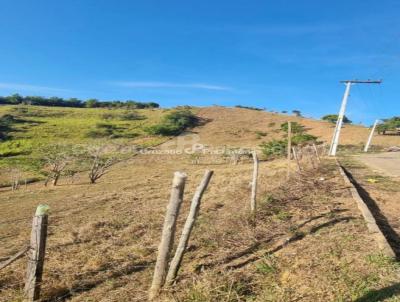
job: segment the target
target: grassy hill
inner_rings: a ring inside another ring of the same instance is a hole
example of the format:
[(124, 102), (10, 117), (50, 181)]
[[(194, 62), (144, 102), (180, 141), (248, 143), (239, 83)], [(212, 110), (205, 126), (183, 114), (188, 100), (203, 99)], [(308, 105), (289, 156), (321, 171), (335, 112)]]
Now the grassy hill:
[[(27, 179), (41, 179), (43, 175), (40, 171), (41, 150), (47, 146), (58, 144), (80, 145), (103, 144), (116, 144), (146, 147), (155, 146), (167, 140), (167, 136), (151, 135), (144, 130), (158, 123), (172, 110), (166, 109), (135, 109), (77, 108), (16, 105), (2, 105), (0, 109), (0, 124), (6, 123), (0, 131), (7, 138), (0, 142), (0, 169), (4, 170), (14, 166), (22, 170)], [(308, 133), (316, 136), (321, 141), (330, 142), (334, 125), (327, 122), (255, 110), (239, 108), (216, 107), (196, 108), (191, 109), (205, 122), (203, 126), (197, 127), (195, 131), (199, 135), (200, 143), (211, 146), (258, 147), (262, 142), (285, 138), (285, 133), (281, 131), (281, 124), (289, 120), (297, 122), (304, 126)], [(360, 150), (369, 135), (369, 129), (361, 126), (347, 125), (343, 128), (341, 143), (347, 145), (356, 145)], [(379, 135), (374, 138), (373, 143), (382, 147), (400, 144), (400, 137)], [(0, 183), (7, 183), (7, 176), (0, 176)]]
[[(284, 134), (280, 129), (281, 124), (290, 121), (297, 122), (304, 126), (310, 134), (317, 136), (319, 140), (330, 143), (335, 124), (319, 120), (305, 118), (248, 109), (219, 107), (200, 108), (197, 114), (211, 122), (206, 124), (202, 127), (198, 128), (196, 132), (199, 134), (202, 143), (212, 145), (234, 145), (244, 147), (255, 147), (259, 145), (261, 141), (267, 141), (282, 138)], [(363, 126), (353, 125), (345, 125), (341, 132), (340, 141), (341, 145), (355, 145), (360, 147), (365, 144), (369, 134), (369, 129)], [(400, 145), (400, 136), (390, 136), (376, 135), (373, 140), (372, 144), (383, 147), (396, 145)]]
[(165, 137), (148, 135), (145, 131), (147, 127), (157, 124), (169, 110), (165, 109), (146, 109), (130, 110), (126, 109), (78, 108), (13, 105), (0, 106), (0, 121), (4, 121), (8, 124), (3, 127), (2, 132), (7, 138), (0, 142), (0, 168), (17, 167), (25, 171), (28, 177), (40, 177), (40, 149), (53, 144), (86, 145), (98, 143), (116, 143), (128, 145), (138, 145), (146, 147), (153, 146), (165, 141)]
[[(8, 188), (0, 188), (0, 259), (18, 252), (29, 239), (31, 219), (37, 205), (43, 203), (50, 205), (49, 230), (41, 297), (46, 301), (146, 301), (154, 267), (173, 171), (185, 171), (188, 175), (183, 205), (178, 222), (177, 236), (179, 236), (190, 206), (190, 201), (205, 169), (214, 169), (214, 175), (204, 196), (200, 212), (176, 285), (164, 291), (161, 301), (374, 301), (376, 297), (390, 297), (392, 289), (397, 290), (396, 284), (399, 272), (398, 264), (380, 253), (333, 161), (325, 159), (317, 170), (307, 165), (302, 178), (295, 176), (286, 181), (286, 161), (282, 159), (260, 162), (257, 223), (253, 224), (249, 218), (250, 183), (253, 166), (249, 159), (235, 166), (220, 155), (206, 155), (196, 164), (190, 154), (141, 154), (117, 164), (95, 184), (89, 184), (85, 173), (79, 174), (73, 184), (63, 177), (57, 186), (44, 187), (42, 182), (34, 183), (13, 192)], [(86, 136), (99, 123), (108, 123), (122, 127), (115, 131), (129, 136), (106, 137), (106, 142), (121, 141), (130, 144), (156, 145), (169, 137), (149, 136), (143, 129), (149, 125), (157, 124), (169, 110), (135, 110), (147, 119), (125, 120), (104, 118), (104, 114), (123, 115), (126, 110), (46, 108), (28, 107), (29, 116), (17, 107), (0, 107), (3, 114), (12, 114), (25, 121), (14, 125), (9, 143), (25, 140), (28, 152), (1, 158), (7, 161), (17, 158), (28, 160), (39, 142), (49, 144), (60, 141), (87, 143), (101, 139)], [(309, 132), (326, 141), (330, 140), (332, 125), (324, 122), (239, 108), (210, 107), (193, 109), (207, 123), (191, 129), (189, 133), (198, 135), (199, 142), (211, 146), (256, 147), (263, 141), (284, 137), (279, 125), (288, 120), (296, 121), (307, 127)], [(26, 259), (21, 259), (0, 271), (0, 301), (22, 301), (23, 280), (25, 275)], [(350, 144), (361, 144), (364, 140), (360, 135), (368, 136), (368, 128), (347, 125), (343, 132), (343, 142)], [(396, 144), (395, 137), (379, 137), (374, 141), (384, 145)]]

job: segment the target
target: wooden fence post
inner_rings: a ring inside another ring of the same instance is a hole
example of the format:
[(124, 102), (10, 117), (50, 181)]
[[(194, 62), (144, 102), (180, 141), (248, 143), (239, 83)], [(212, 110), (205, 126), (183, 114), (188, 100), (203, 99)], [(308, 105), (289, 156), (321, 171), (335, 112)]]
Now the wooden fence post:
[(28, 262), (27, 269), (24, 292), (25, 296), (25, 301), (37, 301), (40, 297), (40, 293), (42, 278), (44, 264), (48, 221), (48, 214), (49, 207), (46, 205), (38, 205), (35, 215), (33, 219), (30, 243), (30, 248), (28, 252)]
[(257, 156), (256, 151), (254, 151), (252, 152), (253, 162), (253, 175), (252, 180), (251, 199), (250, 207), (251, 209), (251, 214), (254, 216), (256, 212), (256, 200), (257, 188), (258, 168), (258, 160)]
[(214, 171), (206, 170), (202, 180), (200, 184), (197, 188), (193, 197), (191, 204), (190, 210), (183, 229), (176, 251), (174, 256), (171, 262), (166, 279), (166, 284), (170, 286), (176, 277), (182, 261), (190, 236), (192, 230), (194, 226), (195, 221), (198, 215), (203, 194), (206, 189), (213, 174)]
[(292, 147), (293, 154), (297, 164), (298, 170), (300, 173), (302, 169), (301, 168), (301, 167), (297, 154), (295, 147)]
[(157, 297), (161, 288), (164, 284), (167, 271), (168, 262), (174, 239), (174, 235), (176, 228), (176, 223), (180, 208), (183, 201), (183, 198), (185, 183), (187, 177), (185, 173), (179, 172), (175, 172), (172, 184), (170, 199), (167, 209), (164, 222), (161, 239), (158, 249), (158, 254), (151, 286), (149, 293), (149, 299), (152, 300)]
[(288, 121), (288, 137), (287, 154), (287, 176), (288, 180), (290, 176), (290, 170), (291, 152), (291, 123), (292, 122)]
[(312, 144), (317, 160), (319, 164), (321, 162), (317, 147), (316, 146), (314, 142), (313, 145)]

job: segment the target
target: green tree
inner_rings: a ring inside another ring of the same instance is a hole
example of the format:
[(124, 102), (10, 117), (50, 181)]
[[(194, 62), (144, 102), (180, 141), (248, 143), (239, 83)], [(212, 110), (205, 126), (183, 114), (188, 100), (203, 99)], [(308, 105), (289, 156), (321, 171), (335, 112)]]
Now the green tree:
[(292, 112), (295, 116), (300, 117), (302, 116), (301, 111), (299, 110), (292, 110)]
[(400, 116), (395, 116), (393, 117), (388, 119), (384, 119), (382, 123), (377, 126), (377, 130), (379, 134), (383, 134), (385, 135), (387, 131), (396, 131), (397, 134), (397, 129), (399, 129), (400, 127)]
[[(338, 115), (336, 114), (329, 114), (324, 116), (323, 115), (322, 120), (324, 120), (332, 123), (336, 123), (338, 119)], [(350, 120), (345, 116), (343, 118), (343, 122), (346, 124), (350, 124), (353, 122)]]
[[(304, 126), (296, 122), (291, 122), (291, 132), (294, 134), (299, 134), (304, 133), (305, 130)], [(281, 124), (281, 130), (287, 133), (288, 131), (288, 122), (284, 122), (286, 123)]]
[(85, 106), (85, 107), (90, 108), (94, 108), (99, 107), (99, 101), (96, 99), (88, 99), (87, 101), (86, 99)]

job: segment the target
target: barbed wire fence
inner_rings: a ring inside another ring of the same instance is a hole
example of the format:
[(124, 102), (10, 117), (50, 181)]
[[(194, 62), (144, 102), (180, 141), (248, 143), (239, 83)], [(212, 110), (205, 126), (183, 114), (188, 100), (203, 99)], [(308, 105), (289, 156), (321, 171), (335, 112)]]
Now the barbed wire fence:
[[(41, 284), (42, 286), (43, 267), (45, 258), (46, 242), (48, 230), (51, 230), (52, 226), (48, 224), (48, 211), (43, 205), (39, 205), (32, 221), (32, 216), (28, 216), (0, 221), (0, 225), (17, 224), (27, 226), (14, 233), (7, 233), (0, 238), (0, 240), (16, 238), (20, 248), (15, 251), (8, 257), (0, 258), (0, 271), (18, 261), (27, 260), (25, 277), (17, 279), (11, 277), (7, 278), (0, 284), (0, 288), (23, 289), (23, 295), (27, 301), (36, 301), (40, 296)], [(293, 157), (292, 160), (297, 160), (297, 163), (300, 167), (295, 175), (301, 177), (303, 169), (317, 169), (322, 157), (326, 155), (327, 150), (326, 145), (317, 145), (313, 144), (300, 147), (294, 147), (297, 159)], [(214, 156), (210, 156), (209, 160), (221, 163), (237, 165), (241, 161), (259, 160), (254, 155), (255, 150), (241, 150), (241, 155), (222, 155), (222, 160), (218, 159)], [(107, 273), (111, 276), (119, 276), (132, 271), (140, 271), (154, 266), (155, 261), (145, 263), (128, 265), (128, 266), (102, 270), (103, 273)], [(91, 210), (104, 207), (108, 200), (99, 204), (90, 204), (82, 206), (66, 206), (52, 211), (51, 216), (55, 220), (64, 216), (67, 212), (74, 211), (78, 211)], [(74, 292), (78, 292), (84, 289), (95, 287), (100, 281), (93, 280), (84, 282), (81, 285), (74, 288)], [(45, 269), (49, 277), (54, 276), (61, 277), (66, 273), (50, 267)], [(88, 271), (82, 272), (70, 272), (75, 276), (87, 276), (98, 273), (98, 270), (92, 272)], [(21, 235), (27, 232), (29, 226), (31, 226), (31, 234), (30, 241), (27, 239), (21, 239)], [(72, 295), (72, 292), (65, 292), (57, 298), (64, 299)], [(255, 197), (252, 192), (251, 208), (255, 211)], [(175, 279), (180, 264), (181, 258), (174, 269), (175, 273), (173, 274)], [(194, 156), (193, 164), (200, 164), (198, 158)], [(168, 282), (171, 283), (173, 278), (170, 276)], [(18, 272), (20, 278), (24, 273)], [(165, 281), (165, 280), (162, 280), (160, 288)], [(192, 218), (195, 220), (197, 214)]]

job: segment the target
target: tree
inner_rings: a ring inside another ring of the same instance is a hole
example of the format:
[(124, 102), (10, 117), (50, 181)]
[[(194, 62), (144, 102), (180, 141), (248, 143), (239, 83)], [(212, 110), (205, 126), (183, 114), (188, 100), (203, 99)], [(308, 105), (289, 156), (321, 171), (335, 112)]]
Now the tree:
[(79, 155), (76, 149), (71, 145), (59, 144), (55, 144), (40, 149), (43, 163), (43, 170), (47, 173), (47, 178), (45, 182), (46, 187), (48, 183), (52, 179), (52, 185), (56, 186), (63, 172), (69, 164), (73, 163), (73, 162)]
[(188, 128), (196, 126), (199, 122), (199, 118), (195, 115), (189, 110), (177, 110), (166, 115), (163, 119), (161, 123), (152, 126), (147, 128), (146, 130), (149, 134), (156, 135), (161, 135), (168, 136), (177, 135)]
[[(296, 122), (291, 122), (291, 132), (294, 134), (300, 134), (304, 132), (305, 130), (304, 126)], [(288, 131), (288, 122), (284, 122), (286, 123), (281, 124), (281, 130), (287, 133)]]
[(85, 103), (85, 107), (90, 108), (94, 108), (99, 107), (99, 103), (97, 99), (88, 99)]
[(292, 110), (292, 112), (295, 116), (300, 117), (302, 116), (301, 111), (299, 110)]
[[(322, 120), (324, 120), (332, 123), (336, 123), (338, 119), (338, 115), (336, 114), (329, 114), (324, 116), (323, 115)], [(347, 124), (351, 124), (353, 122), (350, 120), (345, 116), (343, 118), (343, 123)]]
[(116, 156), (113, 156), (105, 152), (105, 146), (91, 146), (86, 152), (86, 156), (89, 161), (90, 167), (88, 176), (91, 184), (95, 184), (97, 180), (109, 172), (110, 168), (119, 161)]
[(388, 131), (394, 131), (396, 135), (397, 134), (399, 133), (400, 123), (400, 116), (394, 116), (394, 117), (387, 119), (383, 119), (383, 123), (382, 123), (377, 126), (377, 130), (379, 134), (383, 134), (383, 135), (387, 134)]

